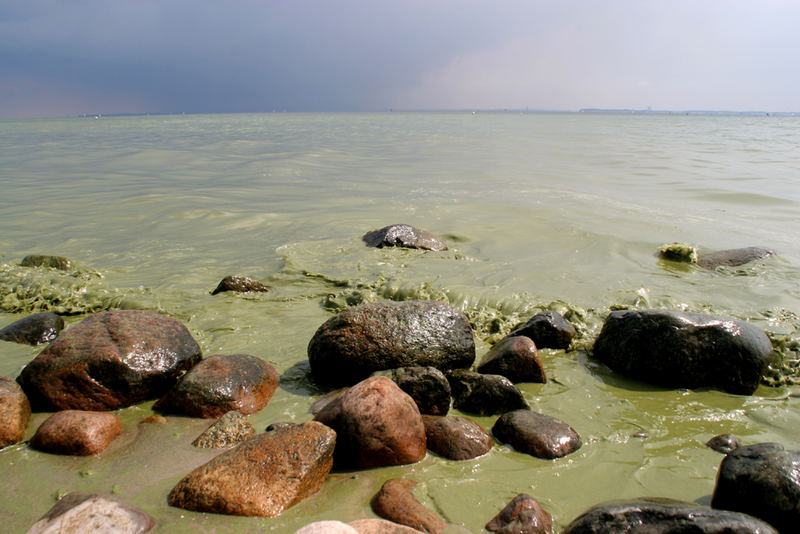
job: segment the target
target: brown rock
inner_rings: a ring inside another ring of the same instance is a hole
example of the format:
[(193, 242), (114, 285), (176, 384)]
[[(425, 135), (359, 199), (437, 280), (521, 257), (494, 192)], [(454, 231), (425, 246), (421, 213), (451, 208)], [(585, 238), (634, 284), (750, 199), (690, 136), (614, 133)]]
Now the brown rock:
[(34, 314), (19, 320), (7, 326), (0, 330), (0, 340), (8, 341), (35, 346), (51, 342), (56, 338), (64, 327), (64, 319), (55, 313), (47, 312), (43, 312)]
[(535, 344), (539, 348), (568, 349), (572, 339), (576, 337), (577, 333), (574, 327), (560, 314), (554, 311), (547, 310), (536, 314), (526, 323), (512, 332), (509, 336), (525, 336), (531, 339)]
[(417, 534), (421, 531), (383, 519), (363, 519), (350, 522), (348, 525), (354, 528), (360, 534)]
[(571, 453), (580, 448), (582, 444), (580, 436), (567, 424), (555, 418), (539, 413), (528, 410), (514, 410), (506, 413), (499, 417), (492, 429), (493, 436), (498, 439), (513, 446), (516, 450), (539, 458), (552, 459), (561, 457)]
[(446, 375), (451, 387), (454, 408), (463, 411), (483, 415), (501, 414), (513, 410), (530, 408), (522, 393), (510, 380), (502, 376), (477, 373), (464, 369), (450, 370)]
[(387, 247), (398, 247), (438, 251), (444, 251), (448, 249), (447, 245), (441, 240), (432, 234), (428, 232), (406, 224), (394, 224), (375, 230), (366, 233), (362, 238), (367, 246), (380, 248)]
[(391, 370), (391, 378), (401, 389), (413, 398), (421, 413), (433, 415), (446, 415), (449, 410), (451, 402), (451, 390), (449, 382), (443, 373), (434, 367), (416, 367), (405, 367)]
[(458, 416), (451, 416), (441, 417), (424, 415), (423, 420), (425, 425), (427, 444), (428, 449), (443, 457), (453, 460), (464, 460), (471, 459), (486, 453), (492, 448), (494, 441), (477, 423), (466, 418)]
[(384, 518), (410, 527), (420, 531), (432, 534), (441, 534), (447, 526), (446, 521), (425, 507), (414, 497), (413, 492), (416, 482), (408, 479), (389, 479), (382, 487), (372, 500), (371, 505), (373, 511), (378, 515)]
[(98, 454), (107, 448), (114, 439), (121, 434), (123, 429), (122, 424), (118, 417), (113, 414), (76, 410), (65, 410), (53, 414), (40, 425), (30, 442), (32, 448), (56, 454), (84, 456)]
[(704, 445), (718, 452), (725, 454), (729, 454), (741, 446), (740, 440), (735, 436), (731, 434), (722, 434), (713, 437)]
[(553, 530), (552, 517), (534, 498), (529, 495), (522, 493), (510, 501), (506, 507), (485, 526), (486, 530), (500, 534), (551, 534)]
[(514, 383), (525, 382), (546, 383), (546, 376), (543, 364), (535, 344), (530, 338), (523, 336), (511, 336), (502, 340), (492, 347), (482, 360), (477, 369), (478, 373), (504, 376)]
[(153, 414), (139, 421), (139, 424), (165, 424), (168, 422), (166, 417), (159, 414)]
[(405, 393), (391, 380), (382, 376), (375, 376), (358, 383), (330, 402), (316, 415), (315, 419), (334, 429), (337, 434), (336, 461), (338, 465), (366, 468), (414, 463), (423, 458), (426, 452), (425, 428), (419, 411), (412, 398)]
[(212, 296), (222, 292), (230, 291), (235, 292), (265, 292), (269, 291), (269, 287), (258, 281), (249, 277), (229, 275), (222, 279), (216, 288), (211, 292)]
[(8, 377), (0, 377), (0, 448), (23, 441), (31, 413), (30, 403), (22, 390), (14, 380)]
[(36, 523), (25, 534), (79, 534), (90, 533), (139, 534), (151, 530), (156, 524), (155, 520), (143, 511), (125, 504), (113, 497), (100, 495), (90, 495), (73, 492), (61, 499)]
[(202, 448), (224, 448), (234, 445), (252, 437), (255, 435), (255, 427), (249, 422), (245, 416), (236, 411), (230, 411), (225, 414), (198, 437), (192, 444), (197, 447)]
[(170, 492), (168, 501), (171, 506), (202, 512), (249, 516), (275, 517), (290, 507), (318, 491), (327, 477), (332, 466), (337, 434), (318, 422), (308, 422), (296, 426), (280, 428), (273, 433), (260, 434), (221, 454), (188, 474)]
[(27, 394), (33, 408), (41, 411), (72, 409), (97, 410), (113, 410), (161, 396), (177, 381), (178, 377), (201, 359), (200, 348), (185, 327), (177, 320), (153, 312), (137, 310), (117, 310), (94, 314), (60, 336), (23, 369), (17, 380)]
[(201, 361), (185, 374), (175, 386), (161, 399), (154, 404), (153, 409), (182, 414), (194, 417), (217, 418), (232, 410), (248, 415), (259, 411), (266, 406), (277, 388), (279, 379), (277, 371), (262, 359), (246, 354), (213, 355)]

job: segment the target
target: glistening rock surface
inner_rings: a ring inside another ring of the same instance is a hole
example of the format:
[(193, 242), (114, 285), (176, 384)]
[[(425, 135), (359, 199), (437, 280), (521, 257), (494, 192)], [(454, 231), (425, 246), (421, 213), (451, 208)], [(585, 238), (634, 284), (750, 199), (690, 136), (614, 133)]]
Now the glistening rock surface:
[(406, 224), (394, 224), (375, 230), (366, 233), (362, 238), (367, 246), (380, 248), (387, 247), (398, 247), (438, 251), (445, 251), (448, 247), (444, 242), (432, 234), (428, 232)]

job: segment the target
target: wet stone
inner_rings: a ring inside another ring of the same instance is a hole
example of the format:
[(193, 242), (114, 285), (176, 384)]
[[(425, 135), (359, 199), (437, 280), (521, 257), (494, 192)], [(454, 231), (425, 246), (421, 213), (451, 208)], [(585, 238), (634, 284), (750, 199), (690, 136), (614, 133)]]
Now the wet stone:
[(7, 326), (0, 330), (0, 340), (2, 340), (35, 346), (48, 343), (54, 340), (64, 328), (64, 322), (63, 318), (56, 314), (49, 312), (43, 312), (28, 316)]
[(43, 267), (52, 268), (65, 271), (71, 270), (74, 266), (73, 262), (67, 258), (62, 256), (44, 255), (28, 255), (21, 261), (20, 265), (24, 267)]
[(525, 336), (512, 336), (504, 339), (494, 345), (484, 357), (476, 370), (482, 374), (491, 374), (504, 376), (514, 383), (527, 382), (546, 383), (546, 376), (544, 367), (536, 346), (530, 338)]
[(122, 433), (123, 428), (120, 420), (115, 414), (77, 410), (65, 410), (53, 414), (40, 425), (30, 442), (32, 448), (46, 452), (65, 455), (86, 456), (97, 454), (105, 450), (112, 441)]
[(347, 524), (354, 528), (358, 534), (419, 534), (420, 531), (394, 522), (382, 519), (360, 519)]
[(503, 534), (552, 534), (553, 530), (552, 516), (546, 511), (541, 506), (534, 498), (527, 494), (522, 493), (513, 498), (485, 527), (487, 531)]
[(775, 254), (772, 250), (760, 247), (743, 247), (745, 248), (730, 249), (712, 253), (699, 253), (697, 259), (697, 264), (702, 267), (708, 269), (715, 269), (722, 266), (733, 267), (740, 266), (756, 260), (765, 258)]
[(727, 454), (732, 452), (741, 446), (741, 442), (736, 436), (729, 434), (722, 434), (713, 437), (704, 445), (720, 453)]
[(265, 292), (269, 291), (269, 287), (257, 280), (248, 277), (242, 276), (229, 275), (222, 279), (215, 289), (211, 292), (212, 296), (222, 292), (237, 292), (241, 293), (250, 292)]
[(406, 367), (392, 370), (390, 377), (400, 388), (414, 399), (421, 413), (433, 415), (445, 415), (449, 410), (451, 402), (451, 391), (449, 382), (441, 371), (433, 367)]
[(327, 520), (325, 521), (318, 521), (307, 525), (294, 532), (294, 534), (360, 534), (357, 530), (348, 524), (334, 520)]
[(456, 461), (472, 459), (488, 452), (492, 448), (494, 441), (491, 437), (482, 427), (472, 420), (459, 416), (436, 416), (424, 415), (423, 420), (425, 425), (427, 448), (442, 457)]
[(386, 481), (379, 492), (373, 498), (371, 504), (372, 510), (379, 516), (394, 522), (408, 526), (414, 529), (432, 534), (441, 534), (447, 526), (447, 522), (423, 505), (414, 497), (413, 492), (416, 482), (412, 480), (396, 478)]
[(515, 329), (509, 336), (524, 336), (530, 338), (538, 348), (568, 349), (572, 339), (576, 337), (577, 333), (573, 325), (566, 320), (562, 315), (554, 311), (548, 310), (536, 314), (527, 322), (522, 326)]
[(429, 232), (404, 224), (396, 224), (384, 227), (380, 229), (368, 232), (361, 238), (367, 246), (380, 248), (387, 247), (397, 247), (428, 250), (435, 251), (445, 251), (448, 247), (444, 242)]
[(499, 375), (487, 375), (461, 369), (447, 372), (447, 377), (451, 387), (454, 408), (466, 412), (482, 415), (502, 414), (509, 411), (530, 408), (519, 389), (508, 379)]
[(155, 520), (143, 511), (126, 504), (113, 497), (102, 495), (77, 493), (73, 492), (60, 499), (47, 513), (28, 530), (25, 534), (77, 534), (105, 532), (119, 534), (138, 534), (150, 531), (156, 524)]
[(561, 420), (540, 413), (527, 410), (515, 410), (504, 414), (498, 418), (492, 429), (493, 436), (503, 442), (512, 446), (515, 450), (536, 457), (546, 459), (553, 459), (565, 456), (579, 449), (582, 444), (581, 438), (574, 429)]
[(202, 448), (223, 448), (232, 446), (252, 437), (256, 434), (255, 428), (245, 416), (236, 411), (229, 411), (222, 416), (196, 439), (192, 444), (197, 447)]
[(26, 396), (18, 384), (12, 379), (8, 377), (0, 377), (0, 448), (21, 442), (24, 438), (31, 413), (30, 405)]

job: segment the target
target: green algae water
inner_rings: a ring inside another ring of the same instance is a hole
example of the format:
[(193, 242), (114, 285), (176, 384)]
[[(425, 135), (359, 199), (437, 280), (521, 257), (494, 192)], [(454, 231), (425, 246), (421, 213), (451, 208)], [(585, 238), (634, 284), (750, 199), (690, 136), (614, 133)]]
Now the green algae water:
[[(210, 421), (168, 416), (167, 424), (138, 424), (153, 412), (151, 402), (121, 410), (125, 431), (102, 455), (84, 458), (49, 455), (19, 444), (0, 451), (0, 516), (6, 532), (23, 532), (65, 494), (74, 491), (112, 494), (154, 516), (160, 532), (290, 532), (314, 520), (374, 517), (368, 503), (386, 479), (405, 476), (417, 481), (416, 497), (447, 520), (477, 533), (513, 496), (525, 491), (539, 500), (560, 528), (592, 505), (613, 498), (656, 496), (709, 503), (721, 455), (703, 446), (714, 434), (733, 433), (746, 444), (775, 440), (790, 449), (800, 448), (800, 411), (797, 350), (800, 325), (800, 122), (797, 117), (471, 113), (211, 115), (0, 121), (0, 328), (37, 310), (63, 313), (69, 326), (103, 309), (150, 309), (181, 319), (207, 355), (249, 353), (271, 362), (281, 375), (281, 386), (265, 409), (249, 418), (260, 432), (273, 422), (311, 420), (308, 408), (323, 391), (308, 380), (306, 346), (317, 328), (335, 312), (361, 302), (437, 298), (463, 309), (474, 326), (478, 357), (509, 330), (542, 309), (557, 309), (578, 327), (580, 338), (571, 352), (541, 350), (549, 382), (519, 385), (532, 408), (568, 422), (585, 442), (578, 452), (555, 461), (535, 459), (498, 444), (486, 456), (459, 463), (429, 454), (417, 465), (332, 473), (321, 492), (273, 519), (232, 517), (169, 508), (166, 494), (187, 473), (219, 452), (190, 446)], [(744, 318), (768, 332), (776, 349), (770, 375), (752, 397), (710, 390), (667, 390), (621, 378), (591, 358), (590, 347), (610, 309), (651, 307), (707, 312)], [(772, 248), (776, 255), (745, 265), (712, 270), (657, 258), (658, 248), (677, 241), (707, 252), (749, 246)], [(428, 230), (449, 243), (446, 252), (366, 248), (361, 235), (392, 223), (407, 223)], [(13, 377), (42, 349), (0, 341), (0, 374)], [(271, 287), (267, 294), (210, 294), (220, 280), (230, 274), (254, 277)], [(19, 266), (28, 254), (55, 254), (75, 262), (69, 271)], [(49, 414), (33, 414), (27, 439)], [(473, 417), (488, 430), (495, 417)]]

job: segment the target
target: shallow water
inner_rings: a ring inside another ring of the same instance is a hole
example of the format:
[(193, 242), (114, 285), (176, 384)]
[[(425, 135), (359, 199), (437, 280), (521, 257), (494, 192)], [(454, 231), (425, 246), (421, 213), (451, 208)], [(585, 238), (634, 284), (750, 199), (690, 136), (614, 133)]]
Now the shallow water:
[[(479, 358), (492, 341), (542, 308), (564, 311), (582, 332), (579, 347), (589, 347), (610, 307), (663, 307), (725, 314), (747, 319), (767, 330), (790, 364), (800, 325), (799, 231), (800, 125), (797, 118), (551, 114), (386, 113), (382, 114), (271, 114), (0, 121), (0, 263), (0, 328), (34, 310), (55, 309), (73, 325), (92, 310), (143, 307), (182, 319), (206, 354), (246, 352), (269, 360), (284, 377), (268, 408), (250, 417), (259, 431), (274, 421), (310, 421), (307, 409), (320, 392), (305, 379), (306, 346), (317, 327), (342, 306), (380, 299), (437, 298), (462, 307), (474, 324)], [(171, 417), (166, 425), (139, 425), (152, 403), (120, 410), (126, 432), (104, 454), (88, 458), (59, 457), (30, 450), (23, 444), (0, 451), (1, 517), (11, 532), (22, 532), (48, 510), (57, 494), (72, 491), (112, 493), (155, 516), (162, 532), (289, 532), (313, 520), (370, 518), (369, 500), (387, 478), (406, 476), (419, 481), (417, 496), (449, 520), (476, 532), (517, 493), (526, 492), (539, 499), (561, 527), (594, 503), (617, 497), (661, 496), (708, 503), (721, 456), (702, 445), (716, 433), (735, 433), (746, 443), (776, 440), (788, 448), (800, 448), (798, 386), (760, 387), (754, 396), (737, 396), (715, 391), (664, 390), (617, 377), (582, 351), (541, 351), (550, 382), (520, 386), (533, 408), (566, 421), (584, 438), (581, 450), (557, 461), (536, 460), (499, 445), (481, 459), (455, 463), (430, 454), (416, 465), (332, 474), (322, 492), (274, 519), (232, 518), (168, 508), (165, 495), (181, 477), (215, 453), (189, 445), (209, 422)], [(754, 245), (775, 249), (777, 255), (742, 267), (711, 270), (656, 259), (657, 247), (678, 240), (709, 251)], [(442, 237), (451, 249), (441, 253), (366, 248), (359, 238), (366, 232), (397, 221), (412, 224)], [(255, 277), (272, 287), (266, 295), (209, 294), (228, 273)], [(0, 374), (14, 377), (40, 349), (0, 342)], [(80, 269), (70, 273), (17, 267), (21, 258), (32, 253), (67, 255)], [(35, 414), (28, 428), (29, 438), (47, 414)], [(488, 430), (494, 417), (475, 418)]]

